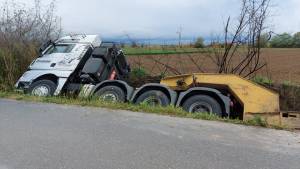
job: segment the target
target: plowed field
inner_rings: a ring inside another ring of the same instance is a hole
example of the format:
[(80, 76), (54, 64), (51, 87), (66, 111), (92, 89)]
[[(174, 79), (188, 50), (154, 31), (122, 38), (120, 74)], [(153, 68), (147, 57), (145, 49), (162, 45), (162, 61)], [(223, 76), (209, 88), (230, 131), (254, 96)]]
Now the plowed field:
[[(140, 66), (145, 68), (150, 74), (155, 75), (159, 75), (167, 69), (167, 73), (170, 75), (177, 73), (184, 73), (201, 72), (214, 73), (216, 70), (216, 66), (212, 61), (207, 54), (201, 53), (195, 53), (191, 54), (169, 54), (163, 55), (146, 55), (128, 56), (129, 62), (131, 63), (132, 67), (136, 67)], [(257, 74), (271, 78), (274, 82), (292, 81), (290, 82), (300, 83), (300, 49), (263, 49), (262, 55), (262, 59), (267, 62), (267, 66)], [(168, 65), (167, 67), (164, 65)]]

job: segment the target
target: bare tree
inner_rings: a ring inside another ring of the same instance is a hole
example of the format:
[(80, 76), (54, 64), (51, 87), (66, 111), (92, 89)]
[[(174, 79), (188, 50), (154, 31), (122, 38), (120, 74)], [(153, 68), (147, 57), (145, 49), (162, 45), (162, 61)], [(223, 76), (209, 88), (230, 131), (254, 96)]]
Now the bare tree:
[[(210, 47), (204, 49), (197, 55), (192, 55), (187, 52), (186, 51), (180, 62), (169, 64), (170, 56), (168, 60), (167, 57), (162, 57), (165, 59), (149, 56), (150, 60), (155, 63), (151, 70), (159, 68), (156, 66), (158, 65), (162, 66), (168, 73), (176, 75), (186, 73), (190, 73), (191, 70), (201, 72), (213, 71), (210, 67), (206, 68), (203, 66), (213, 64), (217, 73), (221, 73), (236, 74), (248, 78), (250, 78), (254, 76), (256, 72), (260, 70), (266, 66), (266, 62), (264, 62), (261, 56), (264, 40), (262, 40), (266, 34), (270, 35), (272, 31), (268, 31), (266, 25), (270, 9), (270, 0), (241, 0), (241, 9), (238, 17), (236, 20), (229, 17), (228, 18), (224, 27), (224, 37), (219, 37), (211, 43)], [(270, 40), (271, 36), (266, 39)], [(207, 57), (203, 57), (204, 53)], [(180, 54), (176, 57), (181, 57)], [(176, 48), (172, 49), (176, 51)]]
[(5, 83), (9, 85), (12, 85), (20, 75), (27, 67), (30, 63), (34, 57), (38, 56), (38, 48), (44, 41), (52, 39), (53, 40), (57, 39), (61, 33), (61, 22), (59, 17), (55, 15), (55, 0), (51, 1), (48, 5), (43, 5), (40, 0), (34, 0), (34, 6), (29, 7), (24, 4), (15, 2), (10, 0), (3, 3), (0, 7), (0, 83)]
[(28, 7), (23, 4), (17, 3), (14, 1), (6, 1), (1, 9), (0, 18), (0, 24), (1, 28), (0, 33), (1, 37), (1, 41), (10, 38), (14, 40), (20, 40), (24, 42), (29, 41), (43, 42), (50, 39), (57, 39), (61, 32), (61, 22), (59, 17), (55, 16), (55, 0), (51, 1), (47, 6), (43, 8), (40, 0), (35, 0), (34, 7)]
[(232, 27), (231, 17), (228, 17), (224, 30), (224, 41), (216, 41), (212, 43), (209, 53), (210, 57), (216, 65), (218, 73), (231, 73), (240, 75), (246, 77), (251, 77), (254, 73), (263, 68), (267, 64), (262, 61), (261, 56), (261, 38), (263, 33), (267, 31), (266, 28), (266, 21), (269, 14), (270, 0), (242, 0), (242, 5), (240, 13), (236, 25)]

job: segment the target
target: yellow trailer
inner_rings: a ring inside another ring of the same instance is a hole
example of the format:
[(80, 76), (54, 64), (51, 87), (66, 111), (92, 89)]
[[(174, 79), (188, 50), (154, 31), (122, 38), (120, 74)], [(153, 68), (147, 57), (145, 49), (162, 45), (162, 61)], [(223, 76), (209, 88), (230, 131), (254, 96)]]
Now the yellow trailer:
[[(279, 99), (279, 94), (271, 90), (240, 77), (236, 75), (224, 74), (208, 74), (197, 73), (193, 74), (184, 75), (168, 77), (161, 80), (161, 84), (167, 86), (175, 91), (186, 91), (192, 88), (199, 87), (205, 87), (219, 90), (224, 94), (229, 96), (231, 100), (231, 111), (236, 111), (230, 113), (234, 113), (236, 117), (246, 120), (250, 119), (256, 116), (259, 116), (263, 118), (270, 124), (282, 125), (286, 125), (293, 128), (300, 128), (300, 114), (293, 112), (280, 112)], [(178, 107), (182, 105), (181, 103), (177, 103)]]
[(284, 125), (293, 128), (300, 128), (300, 114), (295, 112), (280, 112), (279, 96), (278, 93), (240, 77), (236, 75), (222, 74), (210, 74), (194, 73), (196, 74), (191, 74), (167, 77), (161, 80), (160, 83), (148, 83), (136, 89), (128, 85), (125, 81), (115, 80), (110, 80), (104, 81), (96, 85), (88, 85), (81, 91), (89, 91), (84, 95), (91, 96), (96, 96), (106, 100), (112, 100), (118, 102), (131, 102), (136, 104), (143, 103), (156, 106), (157, 105), (166, 106), (171, 104), (178, 107), (182, 107), (185, 111), (192, 113), (213, 113), (223, 117), (238, 118), (242, 120), (248, 120), (258, 116), (264, 118), (269, 124), (280, 125)]
[[(69, 71), (52, 71), (55, 69), (31, 69), (20, 78), (16, 85), (17, 88), (34, 95), (42, 96), (46, 96), (62, 94), (70, 92), (77, 93), (82, 97), (88, 97), (93, 96), (101, 99), (119, 102), (132, 102), (138, 104), (144, 102), (153, 105), (162, 105), (160, 106), (175, 105), (181, 107), (185, 110), (192, 113), (213, 113), (225, 117), (238, 118), (246, 120), (258, 115), (265, 118), (271, 124), (287, 124), (296, 128), (300, 128), (299, 114), (290, 112), (280, 112), (279, 103), (279, 97), (277, 93), (235, 75), (219, 74), (199, 74), (199, 73), (163, 78), (160, 83), (148, 83), (136, 89), (127, 84), (126, 80), (130, 72), (130, 68), (124, 55), (116, 43), (104, 43), (93, 49), (93, 43), (87, 46), (86, 50), (82, 51), (82, 57)], [(55, 68), (55, 63), (52, 63), (53, 67)], [(52, 44), (47, 47), (54, 47)]]

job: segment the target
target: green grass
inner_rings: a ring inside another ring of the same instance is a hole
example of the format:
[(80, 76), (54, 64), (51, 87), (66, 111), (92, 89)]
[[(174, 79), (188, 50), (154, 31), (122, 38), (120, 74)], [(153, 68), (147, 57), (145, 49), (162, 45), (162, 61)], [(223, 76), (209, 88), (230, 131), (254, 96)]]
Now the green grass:
[(263, 85), (272, 86), (274, 83), (272, 80), (267, 77), (261, 76), (256, 76), (252, 79), (253, 81), (254, 82), (258, 84)]
[(123, 49), (126, 55), (154, 55), (171, 54), (178, 54), (195, 53), (204, 53), (205, 51), (204, 49), (192, 48), (188, 47), (180, 48), (165, 48), (165, 49), (157, 47), (158, 48), (138, 48), (126, 47)]
[(288, 129), (281, 126), (272, 126), (267, 124), (265, 120), (264, 120), (258, 116), (251, 120), (245, 121), (234, 119), (224, 118), (217, 116), (213, 114), (197, 113), (189, 113), (180, 108), (177, 108), (171, 105), (166, 107), (156, 106), (155, 107), (144, 104), (136, 105), (129, 103), (116, 103), (106, 102), (100, 101), (94, 98), (90, 98), (88, 99), (84, 98), (80, 98), (62, 97), (64, 96), (56, 97), (39, 97), (28, 95), (23, 94), (15, 92), (5, 91), (0, 91), (0, 98), (5, 98), (9, 99), (36, 102), (51, 103), (69, 105), (75, 105), (82, 106), (107, 108), (117, 110), (125, 110), (137, 112), (153, 113), (154, 114), (171, 116), (178, 117), (197, 119), (207, 120), (212, 121), (219, 121), (229, 123), (245, 125), (252, 126), (256, 126), (272, 128), (279, 129)]

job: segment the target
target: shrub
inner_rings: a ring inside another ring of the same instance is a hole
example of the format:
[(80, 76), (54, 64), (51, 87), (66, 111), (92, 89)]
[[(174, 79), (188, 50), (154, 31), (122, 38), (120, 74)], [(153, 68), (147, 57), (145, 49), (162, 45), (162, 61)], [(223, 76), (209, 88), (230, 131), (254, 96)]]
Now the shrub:
[(60, 34), (61, 30), (60, 25), (60, 18), (54, 15), (55, 7), (54, 0), (48, 5), (41, 4), (40, 1), (35, 1), (34, 7), (29, 7), (24, 4), (18, 2), (10, 1), (6, 1), (6, 3), (0, 5), (0, 10), (5, 12), (0, 12), (0, 84), (0, 88), (9, 88), (13, 86), (16, 81), (27, 68), (34, 58), (38, 56), (38, 47), (44, 42), (51, 39), (54, 40), (58, 38)]
[(138, 68), (134, 68), (131, 72), (131, 74), (130, 74), (132, 78), (142, 78), (146, 76), (147, 76), (146, 70), (144, 68), (140, 67)]
[(202, 37), (198, 37), (195, 43), (194, 47), (197, 48), (204, 48), (205, 47), (204, 40)]
[(274, 83), (272, 80), (266, 77), (260, 76), (256, 76), (251, 80), (254, 82), (261, 85), (268, 86), (272, 86)]
[(261, 117), (257, 115), (258, 116), (256, 116), (253, 118), (249, 120), (247, 120), (247, 124), (255, 126), (267, 127), (268, 125), (267, 121)]
[(300, 109), (300, 86), (294, 83), (289, 81), (286, 81), (281, 84), (279, 88), (280, 98), (280, 102), (281, 110), (290, 111), (299, 111)]

